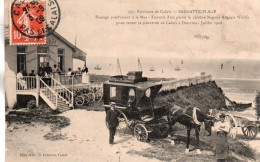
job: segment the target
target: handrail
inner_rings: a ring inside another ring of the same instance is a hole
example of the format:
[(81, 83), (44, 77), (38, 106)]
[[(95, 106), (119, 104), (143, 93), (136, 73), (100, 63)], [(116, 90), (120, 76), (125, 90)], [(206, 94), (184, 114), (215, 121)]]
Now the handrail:
[(56, 78), (51, 77), (51, 79), (54, 79), (52, 80), (56, 82), (54, 83), (60, 84), (58, 85), (65, 89), (71, 93), (73, 92), (71, 91), (66, 87), (60, 83), (60, 82), (55, 79)]
[(32, 90), (36, 90), (37, 86), (36, 80), (36, 76), (23, 76), (23, 77), (18, 79), (16, 75), (15, 79), (16, 77), (16, 90), (21, 91)]
[(51, 103), (55, 104), (55, 109), (56, 108), (58, 107), (58, 96), (61, 96), (50, 87), (40, 78), (39, 77), (40, 84), (41, 82), (44, 86), (44, 87), (48, 88), (46, 89), (49, 90), (54, 96), (55, 94), (56, 99), (55, 97), (55, 103), (54, 103), (52, 99), (53, 99), (51, 95), (51, 99), (49, 99)]
[(55, 94), (57, 94), (55, 93), (59, 94), (55, 91), (49, 86), (40, 78), (40, 81), (51, 91)]
[[(61, 87), (62, 90), (63, 88), (66, 92), (67, 93), (63, 95), (65, 96), (60, 95), (58, 91), (60, 91), (61, 94), (63, 92), (58, 89), (57, 90), (58, 95), (62, 98), (68, 102), (73, 106), (74, 100), (74, 95), (73, 91), (69, 90), (68, 88), (63, 85), (58, 81), (52, 77), (51, 76), (52, 82), (53, 80), (52, 85), (55, 87), (54, 85), (58, 86), (57, 85)], [(69, 93), (68, 95), (66, 94)]]

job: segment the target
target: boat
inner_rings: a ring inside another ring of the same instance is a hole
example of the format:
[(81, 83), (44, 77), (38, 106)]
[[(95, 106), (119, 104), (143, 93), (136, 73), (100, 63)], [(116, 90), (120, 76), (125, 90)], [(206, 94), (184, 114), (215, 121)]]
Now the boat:
[(184, 63), (182, 59), (181, 62), (182, 65)]
[(97, 65), (93, 68), (96, 70), (101, 70), (103, 68), (99, 65)]
[(150, 69), (150, 71), (155, 71), (154, 67), (152, 66)]
[(233, 101), (231, 100), (227, 97), (224, 98), (226, 99), (225, 102), (227, 106), (227, 107), (232, 109), (232, 108), (237, 111), (242, 111), (248, 108), (252, 107), (252, 103), (245, 103)]
[(117, 59), (117, 74), (118, 72), (119, 76), (122, 76), (121, 68), (120, 63), (118, 57)]
[(181, 70), (178, 65), (175, 69), (175, 71), (180, 71)]
[(140, 59), (138, 57), (138, 70), (141, 71), (142, 71), (142, 68)]

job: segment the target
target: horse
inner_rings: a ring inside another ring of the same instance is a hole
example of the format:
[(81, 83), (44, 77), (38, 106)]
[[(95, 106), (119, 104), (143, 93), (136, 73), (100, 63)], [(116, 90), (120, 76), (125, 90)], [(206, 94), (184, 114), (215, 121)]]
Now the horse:
[(185, 153), (189, 153), (190, 133), (192, 128), (196, 129), (195, 130), (196, 138), (196, 144), (195, 148), (197, 152), (197, 154), (201, 154), (201, 152), (199, 148), (199, 138), (200, 128), (203, 121), (205, 125), (205, 129), (208, 133), (208, 136), (212, 135), (211, 134), (211, 128), (213, 125), (213, 121), (214, 117), (212, 117), (202, 112), (199, 108), (195, 107), (187, 107), (189, 108), (181, 109), (183, 108), (172, 109), (169, 111), (169, 115), (167, 117), (169, 122), (168, 122), (170, 130), (168, 131), (170, 132), (173, 125), (177, 122), (178, 122), (183, 125), (186, 126), (187, 130), (187, 135), (186, 148)]

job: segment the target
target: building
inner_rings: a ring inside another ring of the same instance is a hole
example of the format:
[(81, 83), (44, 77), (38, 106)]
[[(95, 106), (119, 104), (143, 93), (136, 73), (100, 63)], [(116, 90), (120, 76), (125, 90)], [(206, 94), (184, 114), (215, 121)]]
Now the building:
[(29, 95), (31, 94), (25, 92), (21, 93), (21, 91), (18, 92), (16, 74), (21, 70), (28, 74), (33, 70), (35, 71), (35, 74), (37, 74), (41, 65), (46, 66), (47, 62), (53, 68), (55, 64), (63, 71), (61, 72), (66, 72), (69, 68), (73, 69), (73, 59), (78, 59), (86, 62), (86, 53), (81, 50), (75, 46), (59, 34), (56, 31), (46, 38), (46, 45), (20, 45), (18, 46), (14, 45), (10, 45), (10, 33), (9, 27), (5, 27), (5, 83), (6, 91), (5, 89), (6, 102), (8, 107), (13, 107), (16, 101), (17, 94), (27, 94)]

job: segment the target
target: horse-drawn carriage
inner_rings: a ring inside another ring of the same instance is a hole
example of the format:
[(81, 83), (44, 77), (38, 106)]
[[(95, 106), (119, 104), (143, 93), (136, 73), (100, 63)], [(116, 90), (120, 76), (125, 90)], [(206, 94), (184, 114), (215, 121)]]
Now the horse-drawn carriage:
[(103, 84), (103, 89), (104, 95), (103, 97), (105, 110), (109, 110), (111, 101), (116, 103), (115, 109), (119, 114), (119, 125), (117, 131), (121, 133), (126, 133), (127, 129), (134, 130), (134, 134), (137, 139), (142, 142), (147, 141), (149, 137), (167, 137), (169, 128), (168, 127), (168, 123), (164, 116), (166, 116), (168, 112), (166, 106), (155, 107), (153, 102), (160, 89), (163, 85), (156, 83), (148, 82), (146, 77), (142, 77), (142, 72), (129, 72), (127, 76), (117, 76), (111, 77), (111, 79)]

